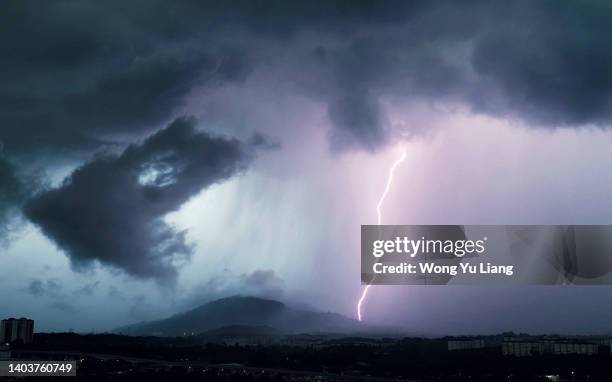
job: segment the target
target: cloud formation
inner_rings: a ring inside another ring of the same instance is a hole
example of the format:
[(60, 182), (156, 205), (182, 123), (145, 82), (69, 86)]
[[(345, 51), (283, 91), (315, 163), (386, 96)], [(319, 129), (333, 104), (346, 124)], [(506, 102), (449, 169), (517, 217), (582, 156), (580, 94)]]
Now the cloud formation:
[(25, 201), (38, 186), (38, 182), (25, 176), (18, 174), (13, 164), (6, 159), (3, 155), (1, 141), (0, 144), (0, 244), (6, 244), (15, 228), (19, 225), (20, 209)]
[[(333, 0), (320, 3), (308, 1), (225, 2), (183, 1), (170, 5), (161, 1), (73, 1), (37, 2), (25, 0), (8, 4), (0, 15), (0, 42), (8, 54), (0, 63), (0, 136), (7, 154), (0, 157), (0, 237), (33, 188), (18, 175), (17, 158), (65, 154), (72, 150), (88, 155), (114, 142), (120, 147), (148, 135), (146, 142), (129, 146), (120, 156), (102, 155), (78, 168), (61, 187), (43, 192), (27, 204), (25, 214), (68, 254), (77, 270), (98, 260), (135, 276), (174, 280), (177, 267), (192, 254), (184, 234), (163, 222), (163, 216), (209, 185), (242, 170), (250, 161), (246, 144), (197, 132), (187, 120), (179, 119), (164, 129), (178, 115), (197, 89), (209, 95), (225, 87), (255, 86), (248, 95), (275, 88), (264, 81), (247, 81), (256, 74), (290, 84), (287, 88), (316, 102), (327, 114), (331, 149), (376, 151), (392, 141), (397, 132), (385, 109), (388, 100), (458, 104), (476, 112), (504, 118), (516, 118), (530, 125), (549, 128), (591, 125), (608, 126), (612, 120), (612, 71), (607, 70), (612, 60), (606, 37), (612, 34), (612, 5), (599, 1), (565, 4), (523, 1), (371, 1)], [(226, 118), (215, 128), (220, 131), (265, 125), (256, 121), (241, 121), (233, 99), (223, 99)], [(409, 118), (402, 128), (418, 132), (428, 127), (411, 126)], [(276, 119), (282, 112), (271, 110)], [(286, 130), (297, 129), (288, 123)]]
[(27, 290), (31, 295), (36, 296), (40, 296), (45, 294), (53, 296), (57, 295), (61, 287), (58, 281), (53, 279), (49, 279), (45, 281), (36, 279), (31, 281), (28, 285)]
[(164, 16), (167, 9), (160, 4), (150, 4), (152, 13), (142, 9), (146, 2), (127, 4), (115, 2), (102, 6), (94, 2), (75, 3), (70, 1), (61, 1), (54, 4), (29, 2), (10, 3), (0, 17), (3, 32), (0, 37), (0, 43), (10, 52), (0, 64), (0, 81), (4, 84), (0, 95), (0, 117), (3, 126), (2, 137), (11, 152), (46, 150), (73, 150), (94, 149), (119, 135), (145, 131), (171, 120), (172, 112), (194, 86), (206, 81), (215, 86), (226, 82), (239, 81), (248, 70), (240, 53), (217, 43), (206, 44), (201, 34), (193, 37), (178, 30), (174, 36), (173, 28), (180, 28), (181, 20)]
[(4, 158), (0, 156), (0, 241), (4, 238), (8, 232), (8, 222), (14, 212), (14, 207), (22, 198), (22, 186), (16, 176), (13, 167)]
[(285, 281), (274, 270), (268, 269), (256, 269), (249, 273), (235, 274), (226, 269), (219, 275), (208, 279), (191, 290), (182, 302), (180, 302), (181, 309), (191, 309), (204, 303), (209, 301), (234, 295), (243, 295), (254, 296), (279, 300), (285, 296)]
[(251, 159), (252, 147), (237, 140), (215, 137), (196, 129), (194, 120), (181, 117), (140, 144), (132, 144), (120, 155), (101, 155), (75, 170), (59, 188), (48, 190), (38, 195), (27, 204), (25, 211), (28, 218), (42, 229), (45, 234), (67, 252), (75, 269), (87, 268), (94, 261), (120, 269), (134, 276), (155, 278), (170, 282), (174, 281), (179, 266), (190, 257), (192, 249), (185, 239), (185, 232), (177, 230), (164, 222), (163, 217), (178, 208), (190, 198), (211, 185), (228, 178), (245, 168)]
[(169, 6), (161, 1), (109, 2), (81, 1), (38, 2), (22, 1), (8, 4), (0, 17), (0, 43), (10, 52), (0, 64), (0, 118), (3, 138), (11, 152), (65, 148), (94, 149), (116, 138), (148, 130), (172, 119), (196, 86), (213, 89), (229, 84), (242, 84), (254, 71), (277, 71), (303, 92), (326, 104), (332, 128), (330, 132), (332, 148), (375, 150), (388, 142), (391, 131), (382, 102), (391, 96), (461, 103), (476, 111), (496, 115), (510, 116), (544, 126), (577, 126), (585, 124), (609, 124), (612, 75), (606, 69), (612, 61), (605, 36), (611, 35), (611, 5), (598, 1), (567, 4), (552, 2), (469, 2), (435, 1), (423, 2), (335, 0), (322, 3), (270, 1), (263, 3), (248, 1), (225, 3), (186, 0)]
[(500, 12), (508, 11), (502, 22), (479, 36), (472, 52), (471, 61), (475, 72), (482, 77), (481, 87), (488, 86), (487, 91), (481, 94), (495, 95), (487, 98), (480, 96), (476, 101), (478, 107), (484, 112), (495, 114), (507, 111), (527, 121), (550, 126), (578, 126), (584, 124), (609, 124), (612, 119), (612, 74), (608, 69), (612, 63), (612, 53), (607, 47), (606, 37), (612, 33), (612, 4), (605, 2), (594, 1), (577, 3), (537, 2), (523, 2), (511, 7), (500, 7)]

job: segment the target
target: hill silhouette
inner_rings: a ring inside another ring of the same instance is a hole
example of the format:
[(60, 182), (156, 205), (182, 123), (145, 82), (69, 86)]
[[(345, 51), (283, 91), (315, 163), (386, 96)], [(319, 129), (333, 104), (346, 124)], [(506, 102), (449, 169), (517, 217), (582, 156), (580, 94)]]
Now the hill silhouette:
[(183, 313), (161, 320), (140, 323), (123, 327), (115, 330), (124, 334), (135, 335), (178, 336), (200, 334), (205, 332), (222, 328), (235, 327), (268, 327), (276, 333), (287, 334), (322, 332), (329, 333), (355, 333), (368, 331), (368, 327), (355, 320), (336, 313), (322, 312), (294, 309), (278, 301), (254, 297), (234, 296), (213, 301)]

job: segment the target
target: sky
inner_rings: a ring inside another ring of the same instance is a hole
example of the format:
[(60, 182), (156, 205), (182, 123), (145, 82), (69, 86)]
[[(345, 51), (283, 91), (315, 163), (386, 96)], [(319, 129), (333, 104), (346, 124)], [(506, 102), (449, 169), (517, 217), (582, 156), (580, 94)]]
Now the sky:
[[(376, 223), (376, 205), (385, 186), (388, 170), (404, 149), (407, 159), (396, 169), (394, 181), (382, 207), (383, 224), (611, 224), (612, 158), (612, 77), (609, 38), (612, 34), (612, 8), (608, 2), (502, 1), (191, 1), (55, 1), (6, 1), (0, 14), (0, 44), (4, 50), (0, 71), (0, 316), (33, 317), (38, 331), (103, 331), (134, 322), (165, 317), (217, 298), (240, 294), (273, 298), (295, 306), (342, 313), (354, 318), (360, 293), (359, 225)], [(500, 287), (438, 286), (374, 286), (362, 310), (367, 323), (399, 327), (421, 334), (491, 333), (509, 331), (540, 333), (612, 333), (611, 286)]]

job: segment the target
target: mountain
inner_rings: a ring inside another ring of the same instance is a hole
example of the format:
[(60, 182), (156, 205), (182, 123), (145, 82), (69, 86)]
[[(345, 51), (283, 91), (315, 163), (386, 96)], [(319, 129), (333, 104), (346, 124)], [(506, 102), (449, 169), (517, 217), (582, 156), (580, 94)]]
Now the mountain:
[(295, 309), (277, 301), (253, 297), (234, 296), (213, 301), (186, 312), (161, 320), (135, 324), (120, 328), (115, 331), (127, 334), (136, 335), (180, 336), (190, 334), (198, 334), (217, 329), (229, 327), (264, 327), (282, 334), (312, 333), (316, 332), (335, 333), (362, 333), (373, 329), (353, 319), (337, 314)]
[(235, 325), (232, 325), (210, 330), (200, 334), (205, 337), (216, 337), (239, 336), (245, 337), (254, 336), (268, 336), (272, 337), (282, 335), (283, 332), (268, 326), (255, 326)]

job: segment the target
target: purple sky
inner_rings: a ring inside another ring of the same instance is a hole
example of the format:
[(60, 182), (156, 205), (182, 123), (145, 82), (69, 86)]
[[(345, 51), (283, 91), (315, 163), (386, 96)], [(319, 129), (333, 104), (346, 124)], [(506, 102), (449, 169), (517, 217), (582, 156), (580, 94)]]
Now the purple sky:
[[(612, 11), (606, 4), (555, 5), (526, 2), (476, 2), (461, 6), (451, 2), (328, 2), (324, 4), (269, 2), (262, 10), (245, 1), (228, 5), (187, 1), (169, 8), (158, 2), (134, 2), (118, 11), (118, 3), (75, 2), (39, 3), (25, 1), (12, 5), (0, 16), (1, 40), (13, 53), (0, 66), (0, 143), (0, 268), (0, 316), (32, 316), (41, 330), (106, 330), (132, 322), (163, 317), (216, 298), (237, 294), (251, 294), (356, 317), (356, 302), (363, 288), (359, 281), (359, 225), (376, 223), (376, 205), (385, 185), (388, 170), (402, 147), (407, 153), (382, 208), (384, 224), (610, 224), (612, 213), (611, 133), (612, 97), (611, 56), (607, 47)], [(373, 287), (363, 308), (366, 322), (403, 327), (416, 333), (535, 332), (610, 333), (612, 309), (605, 306), (612, 293), (610, 287), (394, 287)]]

